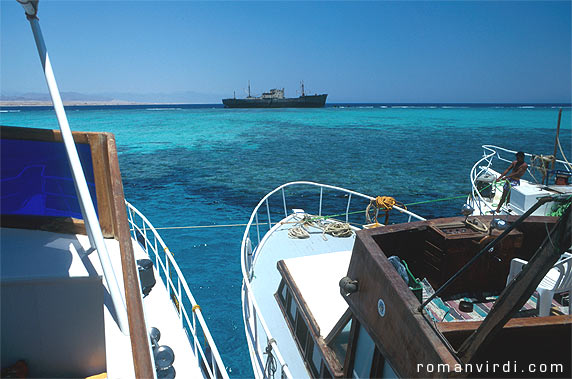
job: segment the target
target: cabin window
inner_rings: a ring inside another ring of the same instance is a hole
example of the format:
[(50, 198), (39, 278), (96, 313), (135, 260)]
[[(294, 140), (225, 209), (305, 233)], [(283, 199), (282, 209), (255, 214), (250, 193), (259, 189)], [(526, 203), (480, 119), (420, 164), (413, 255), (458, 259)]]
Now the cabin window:
[(298, 312), (296, 319), (296, 337), (301, 348), (304, 353), (306, 350), (306, 344), (308, 337), (308, 328), (305, 323), (301, 316), (300, 312)]
[(289, 303), (288, 310), (290, 319), (292, 323), (292, 325), (295, 325), (296, 316), (297, 310), (297, 305), (293, 297), (294, 296), (289, 296)]
[(279, 295), (283, 303), (287, 302), (286, 301), (288, 291), (288, 287), (283, 280), (281, 283), (281, 287), (279, 291)]
[(392, 378), (398, 378), (397, 374), (394, 371), (387, 360), (385, 363), (383, 367), (382, 377), (385, 378), (391, 379)]
[(317, 377), (319, 374), (320, 369), (322, 365), (322, 359), (320, 350), (318, 345), (316, 344), (315, 343), (311, 352), (311, 356), (308, 360), (312, 369), (313, 374)]
[(328, 379), (333, 378), (333, 376), (329, 371), (326, 366), (325, 363), (323, 363), (320, 377), (322, 378), (326, 378)]
[(375, 344), (369, 335), (364, 328), (360, 325), (358, 334), (357, 343), (355, 354), (355, 358), (353, 366), (352, 374), (352, 378), (369, 378), (374, 354)]
[(338, 333), (329, 344), (329, 346), (335, 353), (337, 359), (342, 366), (344, 364), (346, 356), (352, 322), (352, 318), (350, 318), (343, 328)]

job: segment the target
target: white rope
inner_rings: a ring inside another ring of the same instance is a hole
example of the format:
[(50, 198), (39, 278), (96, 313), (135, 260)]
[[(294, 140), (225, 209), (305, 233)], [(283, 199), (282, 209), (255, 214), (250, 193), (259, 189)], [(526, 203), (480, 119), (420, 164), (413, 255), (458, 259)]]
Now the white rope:
[(298, 239), (305, 239), (310, 237), (310, 235), (308, 231), (301, 225), (302, 226), (297, 226), (293, 227), (288, 230), (288, 234), (289, 238)]
[(296, 239), (302, 239), (309, 238), (310, 234), (307, 228), (310, 226), (322, 230), (322, 239), (327, 240), (326, 233), (335, 237), (342, 238), (350, 237), (353, 233), (349, 223), (345, 223), (336, 221), (331, 222), (327, 222), (323, 220), (314, 220), (310, 215), (304, 215), (303, 219), (299, 223), (300, 225), (292, 227), (288, 231), (288, 237)]

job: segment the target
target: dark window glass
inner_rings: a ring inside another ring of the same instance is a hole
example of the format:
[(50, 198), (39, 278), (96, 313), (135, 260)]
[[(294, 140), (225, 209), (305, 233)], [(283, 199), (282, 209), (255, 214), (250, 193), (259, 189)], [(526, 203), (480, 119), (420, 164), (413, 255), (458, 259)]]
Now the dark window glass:
[(306, 349), (306, 344), (308, 336), (308, 329), (302, 318), (300, 314), (300, 312), (298, 312), (296, 323), (296, 337), (301, 348), (305, 353)]
[(337, 359), (343, 367), (345, 361), (349, 339), (350, 332), (351, 328), (352, 321), (351, 317), (344, 327), (334, 338), (330, 343), (329, 346), (335, 353)]
[(289, 292), (288, 309), (288, 315), (293, 326), (295, 326), (296, 315), (297, 311), (297, 305), (293, 297)]
[(309, 364), (314, 377), (318, 377), (321, 365), (322, 360), (320, 350), (318, 345), (314, 343), (313, 339), (310, 337), (308, 340), (308, 344), (306, 352), (306, 360)]
[[(82, 216), (64, 145), (62, 142), (52, 142), (21, 140), (1, 139), (0, 154), (1, 179), (0, 206), (2, 214), (71, 217), (82, 220)], [(92, 200), (97, 211), (95, 184), (90, 146), (86, 144), (76, 144)]]
[(324, 363), (322, 363), (321, 379), (322, 378), (326, 378), (328, 379), (333, 378), (333, 377), (329, 371)]
[(278, 294), (279, 292), (279, 297), (282, 301), (283, 304), (286, 304), (287, 295), (288, 291), (288, 287), (284, 281), (283, 279), (280, 284)]

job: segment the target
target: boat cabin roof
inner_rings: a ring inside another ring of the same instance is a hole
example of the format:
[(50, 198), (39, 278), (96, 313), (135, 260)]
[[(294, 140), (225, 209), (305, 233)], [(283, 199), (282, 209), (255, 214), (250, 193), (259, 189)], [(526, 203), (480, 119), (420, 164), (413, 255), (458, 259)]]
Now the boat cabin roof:
[(305, 303), (306, 307), (317, 327), (322, 338), (326, 338), (332, 331), (341, 318), (348, 309), (348, 305), (340, 294), (338, 283), (340, 278), (345, 276), (351, 257), (351, 251), (342, 251), (338, 252), (288, 259), (279, 264), (279, 270), (293, 291), (298, 293), (301, 301)]

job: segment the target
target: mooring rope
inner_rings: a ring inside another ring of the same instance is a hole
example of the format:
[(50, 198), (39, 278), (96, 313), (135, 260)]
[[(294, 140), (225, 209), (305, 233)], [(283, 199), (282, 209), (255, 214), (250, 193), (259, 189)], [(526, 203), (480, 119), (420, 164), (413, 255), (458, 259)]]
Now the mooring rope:
[[(187, 229), (194, 229), (213, 228), (236, 227), (243, 227), (249, 225), (246, 223), (238, 223), (234, 224), (206, 225), (177, 226), (157, 227), (153, 228), (156, 230), (164, 230)], [(444, 201), (457, 199), (462, 198), (466, 198), (468, 195), (459, 195), (461, 196), (450, 197), (416, 202), (404, 204), (395, 204), (397, 205), (401, 205), (405, 208), (414, 205), (424, 204)], [(315, 215), (311, 216), (311, 220), (322, 220), (348, 215), (364, 213), (368, 210), (359, 210), (345, 213), (335, 214), (323, 216), (319, 216)], [(271, 223), (275, 225), (279, 223), (277, 223)]]

